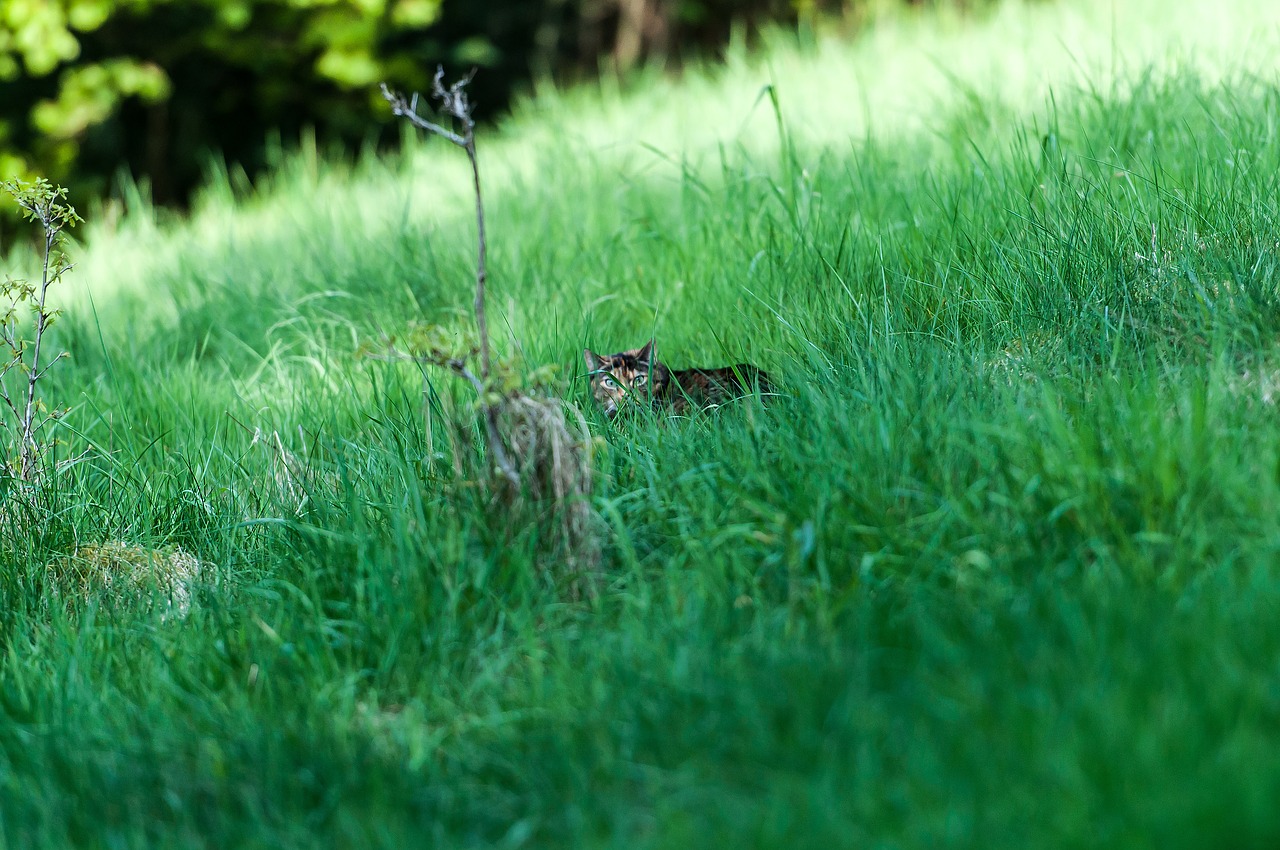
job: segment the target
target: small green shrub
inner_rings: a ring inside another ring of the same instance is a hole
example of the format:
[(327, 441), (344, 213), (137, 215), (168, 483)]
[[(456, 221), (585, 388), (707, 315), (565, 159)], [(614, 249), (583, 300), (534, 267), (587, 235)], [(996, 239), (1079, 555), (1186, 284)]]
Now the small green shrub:
[[(47, 361), (42, 360), (44, 336), (57, 317), (58, 311), (49, 307), (47, 297), (49, 289), (71, 266), (61, 249), (63, 231), (80, 220), (73, 207), (65, 203), (66, 190), (41, 178), (33, 182), (5, 181), (0, 185), (18, 204), (25, 218), (39, 223), (43, 231), (42, 271), (38, 282), (7, 277), (0, 291), (10, 300), (0, 319), (0, 338), (8, 358), (0, 367), (0, 399), (5, 404), (1, 413), (9, 444), (3, 467), (6, 477), (32, 483), (47, 466), (49, 443), (45, 435), (48, 429), (62, 414), (61, 408), (47, 406), (43, 396), (44, 379), (57, 361), (66, 355), (63, 351)], [(16, 382), (8, 380), (11, 373), (20, 376)], [(30, 324), (25, 320), (28, 309), (31, 317)], [(9, 384), (18, 383), (16, 391)]]

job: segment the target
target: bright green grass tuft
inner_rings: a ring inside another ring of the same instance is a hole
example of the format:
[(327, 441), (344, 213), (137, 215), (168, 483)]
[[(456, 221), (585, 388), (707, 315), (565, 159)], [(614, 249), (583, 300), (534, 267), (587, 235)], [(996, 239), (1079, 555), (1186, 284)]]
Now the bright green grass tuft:
[[(1217, 17), (1209, 4), (1180, 4), (1129, 41), (1144, 4), (1011, 7), (982, 23), (891, 23), (851, 45), (785, 46), (674, 82), (641, 78), (625, 94), (547, 93), (480, 146), (491, 215), (492, 311), (500, 351), (559, 367), (566, 396), (586, 406), (579, 351), (628, 349), (653, 336), (672, 367), (755, 361), (776, 376), (780, 394), (689, 420), (641, 420), (615, 428), (588, 411), (601, 446), (595, 507), (606, 535), (600, 596), (574, 603), (555, 580), (554, 549), (536, 526), (495, 509), (452, 467), (458, 439), (442, 421), (468, 399), (449, 375), (388, 363), (361, 353), (414, 320), (467, 327), (474, 246), (462, 162), (445, 145), (425, 144), (403, 159), (340, 166), (300, 152), (252, 196), (217, 181), (190, 221), (155, 223), (145, 205), (91, 236), (75, 273), (91, 286), (61, 320), (67, 458), (92, 448), (45, 496), (35, 534), (0, 533), (0, 838), (7, 846), (864, 847), (1271, 847), (1277, 842), (1280, 616), (1280, 237), (1275, 67), (1248, 63), (1276, 36), (1270, 8), (1238, 0)], [(52, 605), (56, 569), (77, 548), (112, 543), (197, 557), (203, 566), (185, 618), (111, 595)], [(832, 73), (859, 68), (864, 106), (832, 101)], [(1229, 62), (1230, 14), (1253, 34)], [(896, 113), (891, 92), (925, 98)], [(775, 82), (781, 123), (760, 86)], [(952, 89), (928, 87), (946, 67)]]

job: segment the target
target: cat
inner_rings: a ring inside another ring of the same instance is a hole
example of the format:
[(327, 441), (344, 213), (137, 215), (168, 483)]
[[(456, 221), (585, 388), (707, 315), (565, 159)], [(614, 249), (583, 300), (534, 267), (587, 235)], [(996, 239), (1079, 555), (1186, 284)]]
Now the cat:
[(771, 381), (767, 373), (753, 365), (744, 363), (729, 367), (706, 369), (671, 370), (653, 357), (654, 341), (650, 340), (643, 348), (602, 356), (584, 348), (584, 358), (591, 380), (591, 392), (607, 417), (612, 418), (624, 410), (639, 405), (684, 415), (692, 409), (711, 409), (725, 402), (752, 394), (757, 388), (762, 395), (771, 392)]

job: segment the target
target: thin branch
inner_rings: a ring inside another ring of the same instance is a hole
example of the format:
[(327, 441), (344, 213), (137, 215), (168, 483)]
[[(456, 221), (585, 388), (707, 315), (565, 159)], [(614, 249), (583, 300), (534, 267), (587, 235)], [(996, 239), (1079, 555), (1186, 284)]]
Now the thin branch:
[(35, 379), (38, 380), (44, 376), (53, 366), (63, 358), (68, 356), (68, 352), (64, 351), (58, 354), (54, 359), (45, 365), (45, 367), (35, 374)]
[(448, 367), (468, 381), (479, 395), (483, 397), (486, 392), (485, 384), (473, 373), (466, 367), (464, 361), (457, 359), (452, 359), (447, 362)]
[(31, 366), (28, 372), (27, 395), (21, 437), (23, 441), (22, 456), (23, 478), (29, 480), (35, 473), (38, 448), (33, 431), (36, 387), (40, 376), (39, 364), (43, 335), (48, 323), (45, 311), (47, 292), (52, 280), (50, 273), (50, 263), (54, 246), (60, 229), (53, 224), (49, 215), (43, 213), (40, 218), (45, 227), (45, 242), (41, 283), (38, 297)]
[(487, 240), (478, 163), (475, 148), (474, 139), (469, 130), (467, 144), (465, 148), (471, 163), (475, 196), (478, 240), (477, 281), (474, 306), (480, 339), (482, 376), (487, 380), (491, 372), (491, 355), (485, 305), (485, 293), (487, 281)]
[(407, 100), (383, 83), (381, 89), (394, 114), (405, 118), (418, 128), (443, 138), (465, 150), (471, 167), (477, 226), (477, 264), (474, 309), (481, 353), (481, 371), (479, 379), (459, 361), (451, 361), (449, 365), (472, 384), (481, 398), (490, 446), (498, 466), (505, 477), (514, 484), (519, 485), (519, 478), (503, 446), (497, 420), (497, 407), (486, 400), (488, 383), (492, 373), (492, 358), (485, 302), (487, 279), (487, 238), (479, 168), (474, 135), (475, 124), (466, 88), (474, 76), (474, 72), (446, 87), (443, 68), (439, 66), (433, 80), (432, 95), (439, 103), (441, 112), (452, 117), (461, 125), (462, 133), (454, 132), (419, 115), (417, 111), (418, 94)]
[(414, 95), (412, 103), (406, 102), (402, 96), (393, 92), (383, 82), (382, 92), (385, 99), (389, 102), (394, 115), (405, 118), (417, 128), (441, 137), (460, 147), (465, 147), (466, 143), (464, 137), (453, 132), (420, 116), (416, 111), (417, 95)]

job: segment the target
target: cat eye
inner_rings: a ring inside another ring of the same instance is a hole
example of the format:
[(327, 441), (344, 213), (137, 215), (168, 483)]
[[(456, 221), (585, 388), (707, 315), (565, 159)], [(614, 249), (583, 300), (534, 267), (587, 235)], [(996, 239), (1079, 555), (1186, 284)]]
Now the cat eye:
[(647, 382), (647, 376), (642, 374), (634, 377), (632, 383), (633, 387), (640, 387), (644, 386)]
[(617, 389), (617, 384), (612, 377), (605, 375), (607, 376), (602, 377), (602, 385), (607, 389)]

